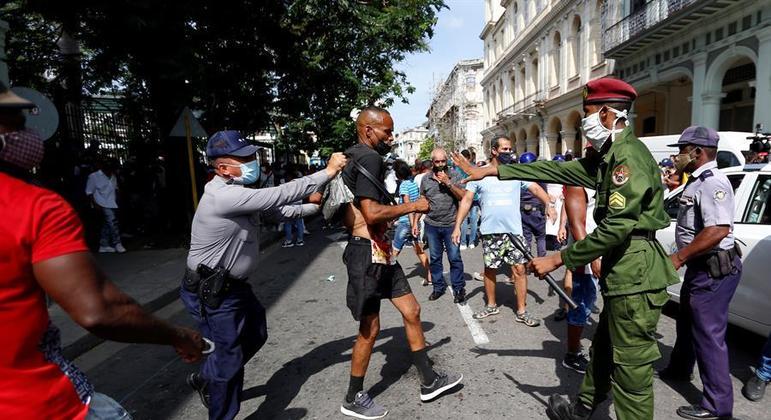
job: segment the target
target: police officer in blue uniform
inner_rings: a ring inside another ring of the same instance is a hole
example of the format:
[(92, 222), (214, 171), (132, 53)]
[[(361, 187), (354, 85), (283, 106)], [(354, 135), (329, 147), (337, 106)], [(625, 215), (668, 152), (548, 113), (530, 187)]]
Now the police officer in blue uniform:
[(699, 405), (679, 407), (676, 414), (686, 419), (732, 419), (733, 393), (725, 335), (727, 326), (729, 304), (739, 283), (742, 267), (739, 250), (735, 245), (733, 233), (734, 207), (734, 195), (732, 186), (725, 174), (717, 169), (716, 158), (719, 136), (715, 130), (700, 126), (693, 126), (685, 129), (676, 145), (680, 151), (674, 161), (677, 171), (692, 173), (681, 197), (676, 229), (677, 252), (670, 256), (676, 270), (683, 265), (687, 266), (681, 292), (680, 312), (677, 322), (677, 338), (668, 367), (658, 373), (663, 380), (690, 380), (696, 361), (704, 388), (702, 400)]
[[(215, 133), (208, 141), (206, 155), (217, 176), (207, 183), (192, 223), (190, 251), (180, 293), (182, 300), (191, 316), (197, 321), (201, 332), (215, 343), (214, 352), (207, 357), (200, 370), (187, 376), (187, 383), (198, 392), (204, 405), (208, 407), (210, 419), (233, 419), (239, 411), (244, 375), (244, 366), (267, 340), (267, 327), (265, 310), (254, 294), (248, 281), (249, 276), (256, 271), (259, 253), (260, 218), (279, 219), (294, 219), (317, 212), (321, 194), (314, 193), (345, 166), (346, 158), (340, 153), (333, 153), (326, 169), (276, 187), (257, 189), (247, 187), (259, 181), (260, 169), (256, 154), (258, 148), (251, 144), (236, 131), (229, 130)], [(294, 205), (289, 204), (314, 194), (311, 203)]]
[[(535, 240), (536, 244), (537, 256), (542, 257), (546, 255), (546, 224), (545, 211), (543, 202), (529, 191), (525, 190), (521, 191), (520, 203), (521, 217), (524, 237), (527, 245), (530, 246), (531, 241)], [(530, 163), (537, 160), (536, 154), (529, 152), (524, 152), (519, 159), (519, 163), (524, 164)], [(537, 184), (545, 191), (547, 190), (546, 183), (538, 182)], [(556, 207), (553, 203), (549, 203), (550, 208)]]

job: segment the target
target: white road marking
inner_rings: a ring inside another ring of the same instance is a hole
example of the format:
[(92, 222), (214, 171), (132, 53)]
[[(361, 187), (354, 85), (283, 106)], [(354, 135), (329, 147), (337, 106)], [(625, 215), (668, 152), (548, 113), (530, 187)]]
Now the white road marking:
[[(476, 345), (489, 344), (489, 338), (480, 325), (473, 317), (473, 312), (469, 306), (468, 301), (463, 304), (456, 304), (462, 317), (468, 328)], [(443, 273), (443, 275), (446, 279), (449, 273)], [(455, 294), (450, 288), (451, 294)]]
[(470, 307), (466, 303), (465, 305), (457, 304), (457, 306), (472, 336), (472, 338), (477, 345), (481, 345), (489, 343), (489, 338), (476, 320), (472, 318), (473, 313)]

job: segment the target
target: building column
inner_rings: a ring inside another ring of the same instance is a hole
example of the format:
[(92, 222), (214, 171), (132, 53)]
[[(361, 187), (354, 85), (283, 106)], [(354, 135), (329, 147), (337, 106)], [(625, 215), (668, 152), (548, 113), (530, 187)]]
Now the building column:
[(721, 100), (727, 95), (722, 92), (708, 91), (701, 94), (701, 103), (703, 112), (700, 124), (719, 131), (719, 120)]
[(0, 82), (4, 83), (6, 86), (10, 86), (9, 79), (8, 69), (7, 62), (7, 56), (5, 51), (6, 39), (6, 34), (9, 28), (8, 23), (0, 19)]
[(758, 51), (758, 62), (756, 66), (756, 91), (754, 112), (753, 125), (764, 124), (766, 131), (771, 125), (771, 66), (767, 65), (771, 62), (771, 26), (766, 28), (756, 34), (759, 40)]
[(539, 152), (538, 147), (539, 139), (537, 138), (528, 138), (526, 141), (526, 147), (528, 152), (532, 152), (536, 154), (540, 153)]
[(576, 131), (568, 130), (564, 130), (561, 132), (562, 136), (562, 149), (560, 153), (565, 154), (568, 149), (573, 149), (574, 156), (580, 156), (580, 150), (574, 150), (574, 143), (576, 135)]
[(691, 125), (698, 125), (703, 124), (703, 118), (704, 112), (703, 108), (702, 95), (705, 89), (704, 85), (706, 76), (707, 68), (706, 62), (707, 58), (707, 54), (702, 52), (693, 57), (693, 74), (691, 104)]
[(559, 133), (551, 133), (546, 135), (546, 147), (542, 154), (543, 158), (550, 159), (558, 153), (561, 153), (561, 151), (557, 150), (557, 141), (559, 137)]

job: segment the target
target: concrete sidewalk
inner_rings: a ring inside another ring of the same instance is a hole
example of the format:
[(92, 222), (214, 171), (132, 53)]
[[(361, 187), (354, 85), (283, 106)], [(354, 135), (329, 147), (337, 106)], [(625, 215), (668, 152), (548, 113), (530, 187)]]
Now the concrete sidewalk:
[[(147, 312), (153, 312), (178, 299), (180, 282), (188, 250), (181, 248), (173, 249), (128, 251), (124, 254), (95, 254), (97, 264), (106, 274), (108, 279), (115, 283), (120, 289), (135, 299)], [(54, 303), (49, 308), (49, 314), (53, 323), (60, 329), (64, 356), (71, 360), (91, 349), (103, 341), (76, 324), (63, 309)], [(283, 232), (266, 231), (262, 233), (261, 249), (283, 238)]]

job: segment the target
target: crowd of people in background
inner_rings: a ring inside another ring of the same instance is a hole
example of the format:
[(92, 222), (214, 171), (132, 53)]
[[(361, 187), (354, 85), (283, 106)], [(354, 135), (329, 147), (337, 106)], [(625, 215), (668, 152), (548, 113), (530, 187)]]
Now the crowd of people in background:
[[(101, 253), (126, 253), (125, 240), (131, 249), (183, 245), (178, 243), (166, 244), (169, 235), (159, 237), (158, 232), (173, 231), (180, 218), (170, 215), (172, 191), (169, 186), (168, 167), (164, 151), (160, 149), (145, 150), (126, 159), (117, 159), (100, 141), (94, 140), (78, 154), (77, 162), (73, 166), (71, 179), (62, 191), (78, 212), (86, 227), (86, 238), (91, 247)], [(259, 167), (259, 179), (254, 188), (274, 187), (318, 171), (322, 166), (302, 163), (272, 162), (262, 158)], [(309, 233), (302, 218), (285, 223), (273, 224), (264, 223), (263, 229), (284, 232), (285, 236), (283, 247), (304, 246), (304, 236)], [(199, 194), (203, 189), (203, 185), (215, 176), (209, 166), (196, 162), (195, 167)]]

